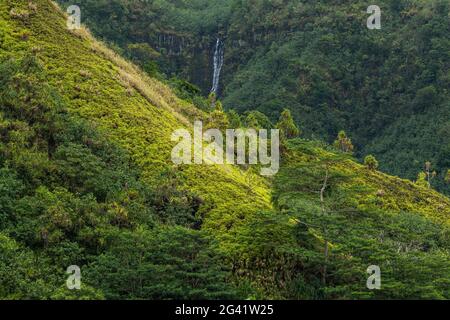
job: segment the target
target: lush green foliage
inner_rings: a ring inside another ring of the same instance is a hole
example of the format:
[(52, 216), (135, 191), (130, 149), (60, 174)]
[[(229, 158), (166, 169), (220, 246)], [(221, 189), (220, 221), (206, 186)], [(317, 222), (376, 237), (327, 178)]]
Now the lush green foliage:
[(378, 169), (379, 165), (378, 161), (376, 159), (373, 155), (369, 155), (364, 158), (364, 163), (370, 170)]
[[(0, 64), (0, 78), (1, 132), (0, 137), (1, 235), (0, 296), (6, 298), (46, 298), (69, 299), (110, 298), (114, 299), (143, 298), (163, 299), (168, 298), (200, 299), (237, 297), (235, 291), (226, 281), (230, 276), (220, 260), (220, 255), (205, 233), (197, 230), (199, 222), (195, 214), (199, 207), (195, 196), (178, 190), (171, 182), (171, 174), (161, 175), (158, 189), (151, 189), (141, 181), (139, 171), (130, 160), (130, 156), (121, 148), (109, 142), (90, 124), (68, 115), (62, 98), (45, 80), (45, 72), (34, 56), (26, 56), (20, 60), (9, 60)], [(65, 269), (73, 263), (83, 268), (83, 290), (76, 294), (64, 288)]]
[(277, 128), (279, 129), (282, 136), (286, 139), (290, 139), (298, 137), (300, 135), (300, 131), (296, 125), (295, 124), (291, 114), (289, 110), (285, 109), (281, 114), (280, 118), (277, 124)]
[[(431, 185), (449, 194), (450, 187), (443, 181), (450, 164), (450, 109), (448, 91), (449, 84), (450, 50), (448, 15), (449, 0), (381, 0), (377, 2), (382, 11), (382, 30), (368, 30), (366, 26), (368, 2), (364, 1), (335, 1), (323, 0), (310, 2), (293, 0), (278, 1), (264, 0), (251, 1), (233, 0), (216, 0), (114, 1), (80, 0), (80, 4), (84, 15), (83, 21), (98, 35), (121, 46), (130, 57), (139, 58), (126, 46), (147, 43), (162, 55), (152, 60), (159, 64), (162, 71), (170, 76), (176, 74), (198, 85), (206, 93), (211, 83), (213, 49), (217, 36), (225, 40), (225, 62), (222, 78), (224, 107), (238, 111), (259, 110), (275, 122), (285, 105), (290, 106), (294, 118), (303, 130), (305, 137), (321, 138), (330, 143), (342, 128), (351, 136), (356, 148), (356, 155), (362, 160), (366, 154), (374, 154), (379, 160), (381, 169), (399, 176), (414, 179), (425, 161), (431, 161), (437, 170), (437, 177)], [(71, 1), (59, 0), (64, 4)]]
[[(303, 275), (294, 284), (293, 292), (313, 292), (312, 298), (318, 295), (326, 298), (429, 299), (449, 299), (449, 289), (450, 270), (449, 265), (450, 251), (448, 215), (444, 220), (424, 217), (419, 206), (409, 208), (407, 203), (423, 192), (419, 189), (407, 190), (407, 185), (397, 187), (406, 190), (398, 190), (402, 196), (396, 197), (388, 192), (384, 185), (369, 179), (360, 180), (359, 175), (377, 176), (379, 173), (359, 165), (351, 165), (352, 171), (342, 165), (346, 158), (324, 153), (321, 149), (308, 142), (292, 140), (289, 160), (275, 181), (274, 200), (281, 215), (288, 215), (294, 225), (296, 240), (296, 244), (291, 249), (292, 259), (297, 259)], [(373, 291), (363, 290), (367, 276), (366, 269), (371, 265), (378, 265), (381, 269), (382, 289)], [(437, 198), (433, 205), (437, 208), (442, 204)], [(396, 208), (392, 206), (393, 202), (397, 204)]]
[[(314, 141), (287, 140), (281, 173), (272, 181), (255, 175), (252, 168), (237, 168), (233, 166), (173, 166), (170, 161), (171, 134), (175, 129), (189, 128), (192, 120), (199, 119), (210, 125), (262, 128), (274, 128), (271, 118), (259, 111), (236, 112), (223, 110), (218, 99), (200, 99), (208, 112), (200, 111), (192, 105), (199, 93), (197, 88), (177, 79), (170, 80), (181, 99), (165, 84), (147, 75), (100, 44), (84, 30), (67, 31), (62, 13), (48, 0), (6, 0), (0, 3), (0, 298), (19, 299), (130, 299), (301, 298), (448, 298), (448, 265), (450, 200), (430, 188), (386, 175), (356, 163), (348, 153)], [(383, 291), (370, 291), (365, 287), (366, 269), (371, 263), (382, 266)], [(75, 264), (82, 268), (82, 291), (70, 291), (65, 287), (66, 267)], [(160, 59), (150, 48), (133, 44), (127, 48), (137, 57)], [(294, 136), (298, 133), (287, 111), (278, 124)], [(172, 12), (164, 5), (172, 5), (175, 20), (180, 2), (159, 2), (163, 12)], [(193, 1), (185, 4), (187, 16), (193, 12), (189, 9), (206, 1)], [(209, 2), (221, 13), (222, 2)], [(433, 169), (431, 164), (425, 167), (425, 180)], [(202, 21), (206, 27), (212, 20), (198, 19), (191, 28)], [(96, 1), (102, 7), (108, 3)], [(113, 6), (124, 2), (112, 1)]]

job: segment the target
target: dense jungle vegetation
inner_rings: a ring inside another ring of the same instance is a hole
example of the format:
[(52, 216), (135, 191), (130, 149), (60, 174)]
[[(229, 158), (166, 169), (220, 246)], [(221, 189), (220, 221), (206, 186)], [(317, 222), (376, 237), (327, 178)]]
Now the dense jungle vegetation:
[[(354, 157), (353, 146), (363, 156), (362, 129), (345, 117), (365, 106), (357, 97), (363, 92), (380, 95), (379, 90), (391, 90), (385, 83), (367, 91), (375, 76), (358, 80), (356, 71), (336, 82), (334, 77), (346, 68), (340, 60), (328, 70), (326, 52), (315, 46), (345, 45), (332, 37), (341, 37), (350, 43), (357, 40), (337, 33), (320, 41), (314, 37), (304, 55), (280, 56), (287, 48), (261, 40), (261, 46), (244, 44), (242, 54), (243, 64), (229, 65), (224, 74), (225, 88), (221, 96), (226, 107), (212, 97), (206, 98), (202, 89), (182, 79), (192, 65), (169, 65), (179, 63), (173, 57), (130, 35), (153, 37), (164, 27), (192, 39), (201, 34), (249, 33), (232, 28), (266, 17), (265, 23), (276, 31), (288, 28), (291, 15), (298, 11), (310, 17), (301, 24), (312, 32), (292, 26), (297, 41), (313, 36), (314, 24), (326, 23), (325, 4), (305, 4), (292, 11), (286, 1), (152, 1), (84, 1), (90, 17), (94, 31), (115, 44), (117, 51), (135, 62), (139, 68), (97, 40), (85, 29), (67, 30), (65, 13), (52, 0), (5, 0), (0, 3), (0, 299), (426, 299), (450, 299), (450, 200), (433, 188), (445, 188), (440, 165), (447, 166), (426, 153), (449, 142), (437, 127), (449, 120), (441, 113), (446, 111), (445, 65), (448, 52), (441, 52), (432, 60), (426, 52), (432, 47), (449, 45), (444, 35), (422, 49), (423, 56), (410, 54), (415, 70), (429, 70), (436, 101), (425, 91), (416, 114), (400, 108), (413, 107), (405, 102), (415, 87), (425, 83), (423, 78), (396, 78), (386, 65), (375, 71), (390, 81), (402, 81), (406, 91), (390, 96), (368, 98), (380, 111), (390, 105), (405, 125), (420, 122), (413, 135), (418, 139), (428, 139), (421, 145), (390, 145), (391, 151), (417, 153), (415, 160), (424, 162), (414, 168), (414, 181), (392, 176), (379, 171), (389, 165), (388, 153), (365, 157), (363, 163)], [(190, 127), (194, 120), (202, 120), (212, 128), (280, 128), (282, 135), (282, 168), (274, 178), (262, 178), (254, 167), (242, 165), (175, 166), (170, 160), (172, 131)], [(347, 120), (328, 129), (320, 114), (298, 106), (318, 107), (331, 97), (349, 101), (338, 114)], [(82, 273), (82, 290), (68, 290), (66, 268), (78, 264)], [(445, 8), (446, 2), (409, 4), (418, 9), (407, 19), (425, 19), (422, 14)], [(366, 288), (368, 266), (379, 265), (383, 283), (380, 291)], [(310, 70), (294, 92), (283, 87), (296, 70), (293, 65)], [(433, 33), (446, 27), (441, 13), (415, 26)], [(379, 54), (361, 46), (347, 56), (334, 52), (335, 59), (349, 59), (367, 49), (369, 61)], [(148, 28), (138, 29), (143, 12), (161, 21)], [(267, 67), (270, 72), (279, 72), (269, 88), (263, 79), (268, 73), (251, 71)], [(361, 32), (361, 37), (374, 37), (365, 30), (356, 31), (356, 17), (350, 16), (342, 22), (355, 24), (348, 32)], [(395, 45), (379, 33), (370, 44)], [(237, 80), (247, 82), (256, 86), (244, 94), (245, 86), (235, 85)], [(407, 130), (399, 127), (393, 133), (400, 142)], [(267, 59), (280, 63), (277, 69), (264, 64)], [(356, 70), (366, 65), (355, 60), (349, 65)], [(252, 7), (248, 20), (237, 17)], [(95, 27), (100, 17), (112, 19)], [(345, 99), (339, 87), (348, 85)], [(376, 137), (364, 138), (375, 146)], [(391, 65), (403, 70), (396, 59)], [(257, 95), (262, 103), (250, 103)], [(153, 56), (138, 57), (136, 51)], [(436, 70), (421, 60), (436, 64)], [(345, 6), (335, 4), (337, 13)], [(282, 101), (276, 111), (274, 101)], [(331, 143), (323, 142), (328, 134)]]

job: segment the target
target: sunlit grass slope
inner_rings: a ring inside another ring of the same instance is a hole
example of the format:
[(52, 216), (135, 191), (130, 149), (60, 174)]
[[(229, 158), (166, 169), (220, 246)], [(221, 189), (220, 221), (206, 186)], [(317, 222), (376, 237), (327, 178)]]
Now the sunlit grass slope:
[[(330, 161), (330, 172), (334, 172), (338, 176), (348, 177), (343, 181), (336, 184), (335, 188), (344, 190), (347, 189), (356, 188), (348, 193), (347, 198), (352, 199), (351, 207), (363, 210), (367, 208), (378, 209), (391, 212), (401, 212), (406, 211), (418, 213), (439, 223), (445, 223), (450, 225), (450, 200), (445, 196), (428, 187), (419, 185), (408, 180), (388, 175), (380, 171), (367, 169), (369, 168), (348, 158), (343, 157), (337, 161)], [(325, 165), (319, 163), (327, 158), (333, 159), (333, 152), (325, 150), (316, 144), (306, 141), (296, 141), (292, 146), (289, 156), (285, 158), (285, 163), (284, 168), (297, 167), (312, 165), (319, 169)], [(285, 197), (295, 198), (303, 192), (286, 193)]]
[[(161, 171), (171, 165), (170, 154), (174, 143), (170, 139), (172, 132), (177, 129), (190, 126), (194, 119), (202, 119), (202, 113), (187, 103), (177, 98), (167, 86), (145, 75), (133, 65), (127, 62), (90, 36), (89, 32), (84, 29), (73, 31), (67, 29), (65, 16), (55, 4), (46, 0), (33, 1), (31, 5), (26, 1), (8, 1), (1, 2), (0, 8), (2, 33), (1, 38), (0, 54), (3, 58), (7, 56), (17, 57), (32, 51), (44, 65), (49, 77), (48, 82), (56, 87), (68, 103), (71, 112), (96, 123), (109, 137), (128, 150), (137, 164), (141, 167), (147, 181), (151, 183), (157, 183), (156, 178)], [(231, 166), (188, 166), (180, 169), (186, 185), (192, 191), (198, 193), (203, 200), (206, 214), (204, 228), (232, 230), (233, 225), (260, 209), (269, 207), (269, 192), (265, 182), (255, 174), (250, 180), (247, 174)]]
[[(174, 167), (170, 158), (173, 143), (170, 138), (173, 131), (180, 128), (189, 128), (195, 119), (205, 119), (204, 113), (176, 97), (166, 85), (143, 74), (139, 69), (118, 56), (97, 41), (86, 30), (68, 31), (65, 16), (50, 0), (35, 0), (31, 2), (20, 0), (3, 0), (0, 5), (0, 59), (19, 58), (30, 53), (36, 56), (45, 68), (49, 84), (56, 88), (65, 100), (70, 112), (95, 124), (107, 137), (127, 150), (141, 170), (144, 181), (157, 187), (160, 174), (168, 168)], [(270, 182), (253, 173), (231, 166), (206, 166), (186, 166), (177, 168), (179, 187), (189, 189), (201, 198), (202, 229), (210, 231), (219, 241), (221, 250), (234, 261), (233, 272), (239, 277), (250, 279), (265, 292), (264, 297), (283, 297), (281, 293), (291, 276), (299, 271), (297, 261), (290, 258), (291, 249), (298, 244), (292, 231), (294, 227), (291, 220), (288, 224), (276, 220), (281, 215), (272, 209)], [(366, 190), (360, 193), (353, 191), (348, 199), (354, 208), (374, 207), (392, 212), (413, 211), (440, 222), (448, 223), (450, 215), (450, 201), (445, 197), (429, 189), (417, 186), (410, 182), (369, 170), (350, 160), (342, 160), (335, 165), (337, 171), (352, 177), (336, 187), (350, 190), (349, 186), (364, 186)], [(328, 156), (328, 152), (305, 141), (306, 146), (290, 153), (284, 166), (309, 164)], [(301, 191), (294, 188), (278, 199), (278, 204), (292, 200), (305, 202), (309, 200)], [(304, 178), (300, 175), (292, 177), (300, 181)]]

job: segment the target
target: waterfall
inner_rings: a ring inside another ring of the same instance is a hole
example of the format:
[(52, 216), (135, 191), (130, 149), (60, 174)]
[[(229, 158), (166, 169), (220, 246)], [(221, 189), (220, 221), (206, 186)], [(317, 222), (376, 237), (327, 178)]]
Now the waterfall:
[(211, 92), (212, 93), (218, 94), (220, 77), (221, 70), (223, 66), (224, 60), (224, 43), (218, 38), (216, 42), (215, 50), (214, 55), (214, 65), (213, 78), (213, 82)]

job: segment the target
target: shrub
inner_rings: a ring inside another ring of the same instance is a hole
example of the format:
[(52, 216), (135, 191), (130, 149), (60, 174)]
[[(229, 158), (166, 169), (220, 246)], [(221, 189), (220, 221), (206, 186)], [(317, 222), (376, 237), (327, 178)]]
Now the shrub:
[(29, 11), (22, 9), (16, 9), (12, 8), (10, 12), (10, 16), (15, 19), (18, 19), (24, 21), (28, 19), (30, 15)]
[(350, 138), (348, 138), (345, 132), (346, 131), (340, 131), (337, 138), (334, 143), (334, 147), (342, 152), (347, 153), (352, 153), (354, 149), (354, 147)]
[(379, 167), (379, 163), (373, 155), (369, 155), (365, 157), (364, 162), (365, 166), (369, 169), (371, 170), (375, 170)]

